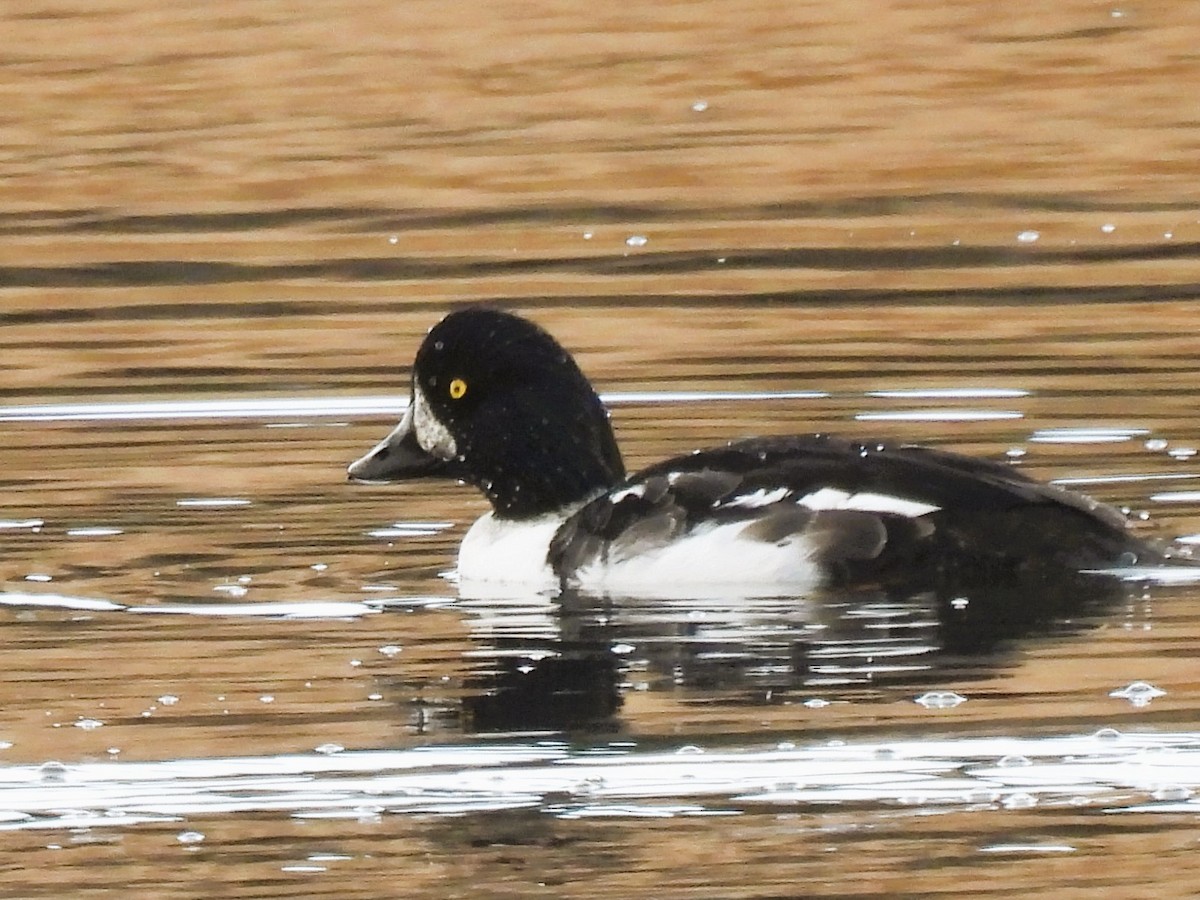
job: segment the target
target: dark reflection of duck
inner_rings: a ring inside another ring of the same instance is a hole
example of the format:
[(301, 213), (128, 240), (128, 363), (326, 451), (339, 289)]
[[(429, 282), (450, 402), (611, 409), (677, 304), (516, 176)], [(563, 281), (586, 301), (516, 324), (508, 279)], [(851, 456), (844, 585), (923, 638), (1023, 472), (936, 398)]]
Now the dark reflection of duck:
[(991, 677), (997, 669), (1016, 661), (1010, 653), (993, 653), (1010, 639), (1040, 631), (1069, 613), (1078, 627), (1097, 620), (1091, 616), (1140, 590), (1113, 578), (1063, 572), (1058, 579), (969, 586), (962, 592), (927, 591), (908, 596), (877, 590), (818, 591), (807, 596), (667, 598), (607, 597), (567, 590), (554, 595), (527, 595), (524, 600), (460, 600), (472, 635), (471, 666), (463, 703), (467, 729), (474, 731), (617, 731), (621, 701), (628, 691), (668, 692), (713, 703), (800, 704), (818, 697), (855, 697), (865, 690), (944, 684)]
[(1162, 560), (1160, 553), (1129, 532), (1121, 514), (1091, 499), (1031, 479), (1009, 466), (918, 446), (843, 440), (825, 435), (758, 438), (674, 458), (627, 477), (606, 410), (570, 355), (544, 330), (515, 315), (480, 307), (451, 313), (432, 329), (415, 355), (409, 408), (396, 430), (348, 470), (354, 480), (387, 480), (429, 476), (461, 479), (482, 489), (493, 508), (472, 526), (460, 548), (458, 570), (465, 584), (476, 581), (632, 595), (688, 595), (725, 589), (762, 595), (806, 593), (818, 587), (875, 586), (885, 589), (945, 589), (945, 585), (1030, 583), (1059, 573)]
[(622, 683), (637, 679), (781, 696), (819, 686), (933, 679), (957, 658), (989, 652), (1002, 642), (1126, 596), (1125, 584), (1087, 570), (1162, 563), (1164, 554), (1129, 532), (1121, 514), (1091, 499), (1030, 479), (1009, 466), (922, 447), (816, 436), (757, 438), (672, 459), (627, 477), (604, 406), (568, 353), (538, 326), (506, 312), (474, 307), (450, 314), (432, 329), (415, 356), (409, 408), (397, 429), (349, 469), (352, 478), (367, 481), (428, 477), (458, 478), (482, 489), (493, 509), (473, 525), (460, 547), (458, 566), (463, 596), (533, 596), (541, 624), (531, 630), (505, 619), (509, 606), (476, 602), (477, 664), (465, 710), (477, 731), (598, 727), (616, 716)]

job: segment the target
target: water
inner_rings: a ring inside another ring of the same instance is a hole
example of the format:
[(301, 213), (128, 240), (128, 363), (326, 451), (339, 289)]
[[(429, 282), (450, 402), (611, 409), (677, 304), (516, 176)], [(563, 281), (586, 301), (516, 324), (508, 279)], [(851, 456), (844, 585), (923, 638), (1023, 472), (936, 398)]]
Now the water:
[[(14, 77), (0, 128), (0, 229), (0, 629), (0, 846), (23, 864), (6, 873), (3, 894), (20, 897), (106, 894), (383, 897), (554, 896), (819, 896), (1038, 892), (1191, 893), (1200, 743), (1194, 653), (1200, 634), (1200, 588), (1139, 570), (1055, 586), (1068, 616), (1032, 621), (987, 653), (948, 653), (936, 604), (863, 595), (806, 598), (461, 596), (450, 576), (456, 546), (484, 501), (455, 485), (348, 485), (343, 469), (392, 425), (402, 405), (407, 366), (424, 331), (455, 303), (495, 300), (533, 316), (569, 346), (607, 399), (630, 468), (735, 437), (816, 430), (923, 442), (1001, 460), (1127, 508), (1147, 537), (1200, 539), (1195, 309), (1200, 210), (1193, 201), (1195, 118), (1181, 85), (1195, 82), (1196, 10), (1184, 3), (1126, 10), (1081, 3), (996, 17), (991, 6), (733, 3), (621, 9), (496, 4), (453, 18), (438, 4), (207, 5), (203, 13), (132, 0), (106, 5), (38, 4), (3, 16)], [(1049, 604), (1051, 586), (1019, 601)]]

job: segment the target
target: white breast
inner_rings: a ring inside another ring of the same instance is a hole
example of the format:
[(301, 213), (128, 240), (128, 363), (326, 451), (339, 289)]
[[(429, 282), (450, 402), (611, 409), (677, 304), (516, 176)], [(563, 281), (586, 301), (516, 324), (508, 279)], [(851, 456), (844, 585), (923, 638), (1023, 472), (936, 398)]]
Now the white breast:
[(457, 567), (460, 585), (474, 582), (518, 585), (540, 591), (558, 587), (558, 581), (546, 560), (551, 540), (565, 519), (565, 515), (556, 513), (525, 521), (515, 522), (496, 518), (491, 511), (478, 519), (467, 532), (460, 545)]

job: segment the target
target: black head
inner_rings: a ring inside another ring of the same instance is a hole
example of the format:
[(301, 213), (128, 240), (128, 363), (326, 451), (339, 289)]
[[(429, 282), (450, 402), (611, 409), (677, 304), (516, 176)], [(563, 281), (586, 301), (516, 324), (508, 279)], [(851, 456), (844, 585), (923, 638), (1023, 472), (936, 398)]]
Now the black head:
[(621, 481), (625, 471), (604, 406), (572, 358), (547, 332), (527, 320), (499, 310), (473, 307), (449, 314), (431, 330), (418, 350), (413, 368), (412, 399), (404, 419), (384, 441), (349, 468), (350, 477), (363, 480), (390, 480), (426, 476), (457, 478), (481, 487), (499, 516), (512, 519), (530, 518), (589, 498)]

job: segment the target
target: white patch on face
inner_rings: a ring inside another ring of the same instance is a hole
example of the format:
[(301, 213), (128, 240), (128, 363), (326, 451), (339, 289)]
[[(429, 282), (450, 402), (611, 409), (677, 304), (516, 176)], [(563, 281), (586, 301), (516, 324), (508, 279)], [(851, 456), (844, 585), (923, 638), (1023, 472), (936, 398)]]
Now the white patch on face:
[(814, 511), (825, 510), (855, 510), (867, 512), (888, 513), (914, 518), (937, 511), (941, 508), (932, 504), (874, 492), (861, 492), (853, 494), (836, 488), (823, 488), (798, 499), (798, 503)]
[(458, 454), (456, 442), (452, 434), (431, 410), (427, 400), (418, 384), (414, 383), (411, 408), (413, 431), (418, 445), (429, 454), (444, 460), (453, 459)]

